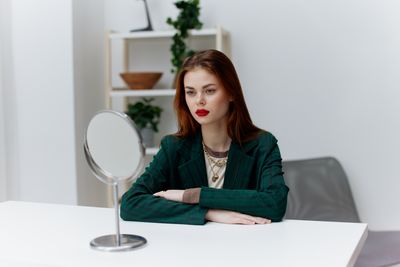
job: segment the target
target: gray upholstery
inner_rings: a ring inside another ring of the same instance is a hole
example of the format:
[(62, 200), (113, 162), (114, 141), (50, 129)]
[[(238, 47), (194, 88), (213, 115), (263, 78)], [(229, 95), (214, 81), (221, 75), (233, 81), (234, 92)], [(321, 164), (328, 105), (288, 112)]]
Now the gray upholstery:
[(283, 163), (285, 181), (290, 189), (288, 197), (288, 204), (286, 214), (286, 219), (299, 219), (310, 220), (329, 221), (360, 222), (359, 218), (345, 173), (336, 159), (332, 158), (316, 158), (318, 159), (287, 161)]
[[(354, 202), (349, 184), (345, 173), (339, 162), (335, 158), (329, 157), (320, 158), (288, 161), (283, 161), (283, 166), (285, 181), (287, 185), (290, 189), (288, 197), (288, 204), (285, 219), (291, 219), (352, 222), (360, 222), (357, 210)], [(389, 266), (395, 264), (400, 263), (400, 231), (369, 231), (367, 239), (358, 259), (355, 266), (360, 267), (370, 267)]]

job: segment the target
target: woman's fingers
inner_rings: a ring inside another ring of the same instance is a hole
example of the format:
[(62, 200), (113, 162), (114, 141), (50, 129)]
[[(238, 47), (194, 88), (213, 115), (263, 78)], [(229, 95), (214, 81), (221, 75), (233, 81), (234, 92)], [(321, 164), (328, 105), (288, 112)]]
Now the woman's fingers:
[(254, 217), (257, 224), (267, 224), (271, 223), (271, 220), (265, 218), (259, 217)]
[(153, 194), (155, 196), (160, 196), (160, 197), (164, 195), (165, 191), (160, 191)]
[(165, 191), (160, 191), (153, 194), (155, 196), (164, 198), (168, 200), (179, 202), (183, 202), (182, 201), (184, 190), (169, 190)]
[(271, 223), (271, 220), (265, 218), (252, 216), (250, 215), (239, 213), (237, 213), (240, 217), (247, 221), (252, 222), (248, 224), (266, 224)]
[(240, 224), (250, 225), (257, 224), (253, 221), (245, 218), (238, 218), (238, 221), (235, 223)]
[(266, 224), (271, 223), (271, 220), (265, 218), (253, 216), (237, 212), (224, 210), (218, 210), (210, 209), (206, 214), (206, 218), (207, 220), (221, 223), (236, 224), (244, 224), (248, 225), (255, 224)]

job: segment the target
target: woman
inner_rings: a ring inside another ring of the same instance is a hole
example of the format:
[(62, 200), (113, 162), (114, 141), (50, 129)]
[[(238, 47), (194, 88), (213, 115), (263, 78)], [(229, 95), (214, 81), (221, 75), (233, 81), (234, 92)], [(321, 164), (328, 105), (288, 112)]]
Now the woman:
[(177, 91), (174, 104), (178, 119), (178, 133), (163, 138), (159, 151), (144, 173), (122, 197), (121, 210), (121, 217), (126, 220), (172, 223), (203, 224), (207, 221), (235, 224), (263, 224), (281, 220), (285, 213), (288, 189), (282, 176), (280, 151), (273, 135), (260, 129), (253, 125), (245, 103), (240, 83), (233, 64), (223, 53), (216, 50), (208, 50), (199, 52), (185, 60), (177, 79)]

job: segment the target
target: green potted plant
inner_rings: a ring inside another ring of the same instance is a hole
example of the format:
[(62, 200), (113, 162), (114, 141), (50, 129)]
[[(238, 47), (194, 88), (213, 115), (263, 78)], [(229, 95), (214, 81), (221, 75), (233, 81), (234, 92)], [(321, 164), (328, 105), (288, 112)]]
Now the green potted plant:
[(189, 30), (194, 29), (201, 29), (203, 24), (199, 21), (200, 11), (199, 0), (180, 0), (175, 3), (175, 5), (180, 11), (178, 17), (174, 20), (168, 16), (166, 23), (176, 28), (176, 32), (173, 37), (173, 41), (170, 50), (172, 54), (171, 61), (173, 67), (171, 70), (172, 73), (178, 73), (182, 65), (184, 59), (188, 56), (192, 55), (195, 52), (187, 48), (186, 40), (188, 37)]
[(143, 141), (145, 147), (150, 147), (154, 146), (154, 132), (158, 132), (158, 125), (160, 121), (161, 111), (162, 113), (162, 108), (151, 103), (155, 98), (143, 98), (142, 101), (139, 101), (133, 104), (128, 104), (128, 108), (126, 113), (135, 123), (140, 130), (142, 135)]

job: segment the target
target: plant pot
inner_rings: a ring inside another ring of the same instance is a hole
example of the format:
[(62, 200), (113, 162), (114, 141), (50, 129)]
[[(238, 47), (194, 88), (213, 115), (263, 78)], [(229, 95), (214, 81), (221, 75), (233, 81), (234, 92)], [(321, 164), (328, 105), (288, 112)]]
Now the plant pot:
[(142, 138), (144, 147), (148, 148), (150, 147), (154, 147), (154, 132), (152, 128), (145, 127), (147, 128), (142, 128), (140, 131)]

